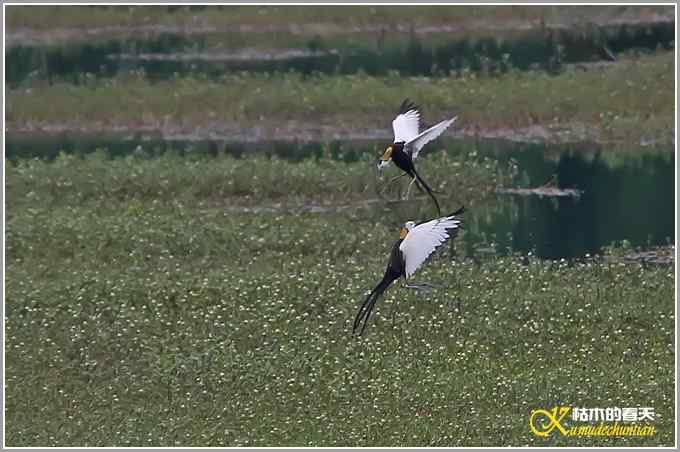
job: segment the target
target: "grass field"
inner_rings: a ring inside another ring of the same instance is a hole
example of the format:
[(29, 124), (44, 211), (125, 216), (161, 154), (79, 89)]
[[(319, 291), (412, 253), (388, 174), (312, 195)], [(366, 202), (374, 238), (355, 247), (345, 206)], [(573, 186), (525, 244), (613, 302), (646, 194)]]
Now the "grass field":
[(610, 67), (585, 71), (570, 71), (553, 77), (542, 72), (513, 72), (500, 77), (480, 77), (464, 73), (460, 78), (392, 77), (372, 77), (363, 75), (303, 77), (296, 74), (278, 75), (246, 74), (225, 75), (220, 81), (191, 77), (153, 83), (141, 75), (128, 75), (102, 80), (92, 78), (81, 85), (41, 83), (8, 91), (6, 118), (9, 130), (26, 128), (33, 129), (61, 125), (92, 131), (113, 129), (121, 127), (133, 130), (143, 127), (178, 130), (189, 133), (200, 128), (218, 132), (230, 124), (237, 124), (240, 131), (261, 127), (307, 130), (311, 126), (329, 125), (343, 131), (370, 126), (372, 130), (387, 127), (400, 100), (407, 95), (416, 99), (424, 108), (425, 121), (433, 122), (452, 113), (460, 114), (457, 128), (503, 129), (534, 126), (583, 125), (594, 128), (604, 141), (639, 142), (642, 137), (670, 143), (673, 137), (674, 103), (668, 93), (674, 91), (674, 60), (672, 52), (622, 61)]
[[(94, 200), (114, 202), (179, 202), (195, 206), (227, 206), (235, 203), (242, 206), (257, 206), (272, 202), (285, 202), (292, 205), (316, 202), (339, 204), (376, 197), (378, 181), (374, 163), (378, 156), (369, 153), (360, 156), (360, 161), (349, 163), (333, 160), (326, 156), (316, 159), (306, 159), (293, 165), (282, 159), (253, 156), (245, 160), (220, 153), (215, 159), (205, 155), (182, 155), (177, 152), (169, 152), (157, 157), (150, 157), (150, 153), (137, 154), (118, 159), (110, 159), (103, 150), (82, 157), (62, 154), (52, 163), (40, 159), (22, 160), (9, 166), (7, 183), (9, 210), (43, 204), (50, 206), (83, 204)], [(468, 201), (478, 200), (505, 178), (497, 161), (477, 156), (474, 152), (452, 156), (444, 152), (433, 155), (418, 166), (428, 173), (428, 180), (435, 190), (458, 193)]]
[[(617, 263), (601, 258), (576, 262), (548, 262), (525, 256), (495, 257), (482, 260), (463, 258), (459, 238), (437, 255), (417, 278), (443, 286), (434, 292), (418, 293), (394, 286), (381, 301), (364, 337), (351, 337), (351, 323), (362, 299), (381, 277), (390, 246), (397, 237), (401, 213), (358, 211), (343, 214), (235, 213), (225, 209), (237, 202), (255, 205), (279, 202), (285, 193), (302, 202), (338, 202), (365, 197), (371, 190), (368, 162), (348, 163), (309, 160), (298, 164), (275, 160), (166, 156), (157, 158), (133, 157), (111, 161), (99, 154), (84, 159), (63, 156), (51, 163), (34, 160), (7, 165), (6, 389), (6, 445), (11, 446), (292, 446), (673, 445), (674, 278), (672, 267)], [(654, 406), (657, 434), (650, 438), (544, 439), (531, 436), (527, 423), (531, 410), (558, 404), (578, 406)], [(453, 186), (470, 198), (502, 177), (495, 166), (468, 156), (444, 165), (434, 157), (427, 169), (438, 188)], [(467, 170), (453, 174), (443, 171), (458, 164)]]

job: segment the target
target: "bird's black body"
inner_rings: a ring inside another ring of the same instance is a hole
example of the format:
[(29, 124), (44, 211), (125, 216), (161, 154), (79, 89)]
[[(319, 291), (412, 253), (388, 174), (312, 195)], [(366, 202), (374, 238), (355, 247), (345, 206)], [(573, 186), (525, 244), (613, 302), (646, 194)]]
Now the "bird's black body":
[[(424, 189), (432, 199), (437, 209), (437, 214), (441, 216), (441, 210), (438, 202), (431, 189), (420, 176), (415, 169), (412, 156), (412, 149), (409, 149), (407, 143), (403, 141), (396, 141), (387, 149), (391, 151), (389, 156), (383, 156), (383, 160), (391, 159), (397, 167), (403, 171), (414, 180), (420, 190)], [(419, 107), (412, 102), (407, 98), (402, 103), (399, 108), (398, 115), (406, 114), (411, 111), (419, 112)], [(396, 139), (396, 130), (395, 137)]]
[(413, 162), (411, 156), (404, 151), (404, 142), (399, 142), (392, 145), (392, 160), (396, 166), (405, 172), (410, 174), (412, 169), (414, 168)]
[[(406, 278), (406, 266), (405, 259), (400, 247), (404, 239), (400, 238), (393, 246), (391, 252), (389, 260), (383, 278), (365, 299), (358, 312), (353, 325), (353, 334), (363, 322), (359, 335), (363, 334), (369, 318), (374, 306), (379, 298), (393, 282), (401, 277)], [(449, 218), (458, 216), (464, 212), (465, 208), (463, 206), (447, 216)], [(451, 234), (449, 238), (452, 238), (456, 236), (457, 227), (445, 229)], [(417, 226), (432, 220), (427, 220), (416, 224)]]
[(353, 332), (355, 332), (363, 320), (363, 325), (361, 329), (360, 334), (364, 332), (370, 315), (374, 306), (378, 299), (391, 284), (396, 280), (405, 275), (405, 265), (403, 256), (399, 247), (404, 239), (399, 239), (393, 246), (386, 270), (382, 279), (376, 287), (370, 293), (363, 303), (355, 319), (353, 326)]
[(414, 178), (420, 189), (424, 188), (435, 204), (437, 210), (437, 214), (441, 216), (441, 211), (439, 203), (430, 188), (420, 176), (417, 172), (410, 154), (405, 151), (404, 144), (403, 142), (393, 143), (392, 148), (391, 159), (396, 166), (407, 174), (413, 179)]

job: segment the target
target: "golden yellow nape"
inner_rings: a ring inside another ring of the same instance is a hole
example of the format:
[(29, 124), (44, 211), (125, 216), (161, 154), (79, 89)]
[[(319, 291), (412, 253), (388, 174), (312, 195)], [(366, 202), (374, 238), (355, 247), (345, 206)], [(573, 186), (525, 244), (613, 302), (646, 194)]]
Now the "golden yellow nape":
[(405, 228), (401, 228), (400, 231), (400, 239), (404, 239), (407, 235), (408, 234), (408, 230)]
[(384, 161), (386, 161), (390, 160), (393, 148), (390, 145), (385, 151), (382, 157), (383, 162)]

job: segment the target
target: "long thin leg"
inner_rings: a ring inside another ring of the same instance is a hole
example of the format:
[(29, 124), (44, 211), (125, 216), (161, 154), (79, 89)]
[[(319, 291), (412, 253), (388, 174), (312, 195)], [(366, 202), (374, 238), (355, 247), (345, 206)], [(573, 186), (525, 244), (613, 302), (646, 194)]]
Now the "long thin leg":
[(408, 175), (405, 173), (403, 173), (398, 176), (396, 176), (392, 178), (387, 186), (389, 187), (390, 186), (397, 182), (401, 177)]
[(398, 303), (396, 299), (393, 303), (392, 310), (391, 308), (390, 316), (392, 321), (392, 325), (396, 324), (395, 323), (395, 316), (397, 309), (397, 307)]
[(435, 289), (440, 288), (440, 287), (427, 282), (415, 283), (411, 283), (407, 282), (404, 286), (406, 288), (420, 290), (431, 290)]
[(393, 177), (390, 181), (389, 183), (393, 183), (395, 182), (402, 177), (407, 175), (406, 173), (402, 173), (401, 175)]
[(413, 178), (409, 185), (407, 189), (405, 200), (408, 200), (410, 196), (410, 192), (413, 185), (416, 181), (416, 178)]
[[(398, 181), (402, 177), (408, 175), (405, 173), (403, 173), (398, 176), (396, 176), (392, 178), (387, 182), (379, 187), (379, 194), (381, 195), (391, 188), (391, 186)], [(382, 181), (382, 177), (381, 175), (381, 179)]]
[[(405, 173), (403, 173), (399, 175), (391, 178), (385, 185), (388, 186), (394, 183), (404, 176), (408, 175)], [(382, 180), (382, 176), (380, 176), (381, 181)]]

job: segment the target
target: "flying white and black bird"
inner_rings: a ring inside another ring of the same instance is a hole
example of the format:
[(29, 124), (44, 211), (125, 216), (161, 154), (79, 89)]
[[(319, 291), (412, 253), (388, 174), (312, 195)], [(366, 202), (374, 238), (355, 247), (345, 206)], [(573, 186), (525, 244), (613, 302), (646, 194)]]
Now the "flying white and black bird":
[(409, 220), (400, 231), (400, 238), (393, 246), (386, 270), (382, 279), (367, 297), (361, 306), (353, 324), (353, 334), (362, 325), (359, 335), (363, 334), (370, 315), (378, 299), (391, 284), (400, 277), (404, 277), (404, 287), (420, 289), (430, 286), (425, 284), (415, 284), (409, 283), (409, 279), (435, 250), (438, 247), (457, 234), (461, 221), (456, 217), (464, 212), (464, 206), (449, 215), (417, 224)]
[(437, 138), (456, 120), (457, 116), (439, 123), (420, 132), (420, 113), (418, 107), (406, 98), (401, 105), (398, 114), (392, 123), (394, 134), (394, 143), (387, 147), (378, 161), (378, 169), (382, 170), (391, 161), (406, 174), (412, 178), (407, 190), (406, 199), (414, 182), (422, 185), (435, 203), (437, 210), (437, 215), (441, 215), (441, 210), (438, 202), (432, 191), (415, 169), (414, 162), (418, 157), (421, 150), (427, 143)]

